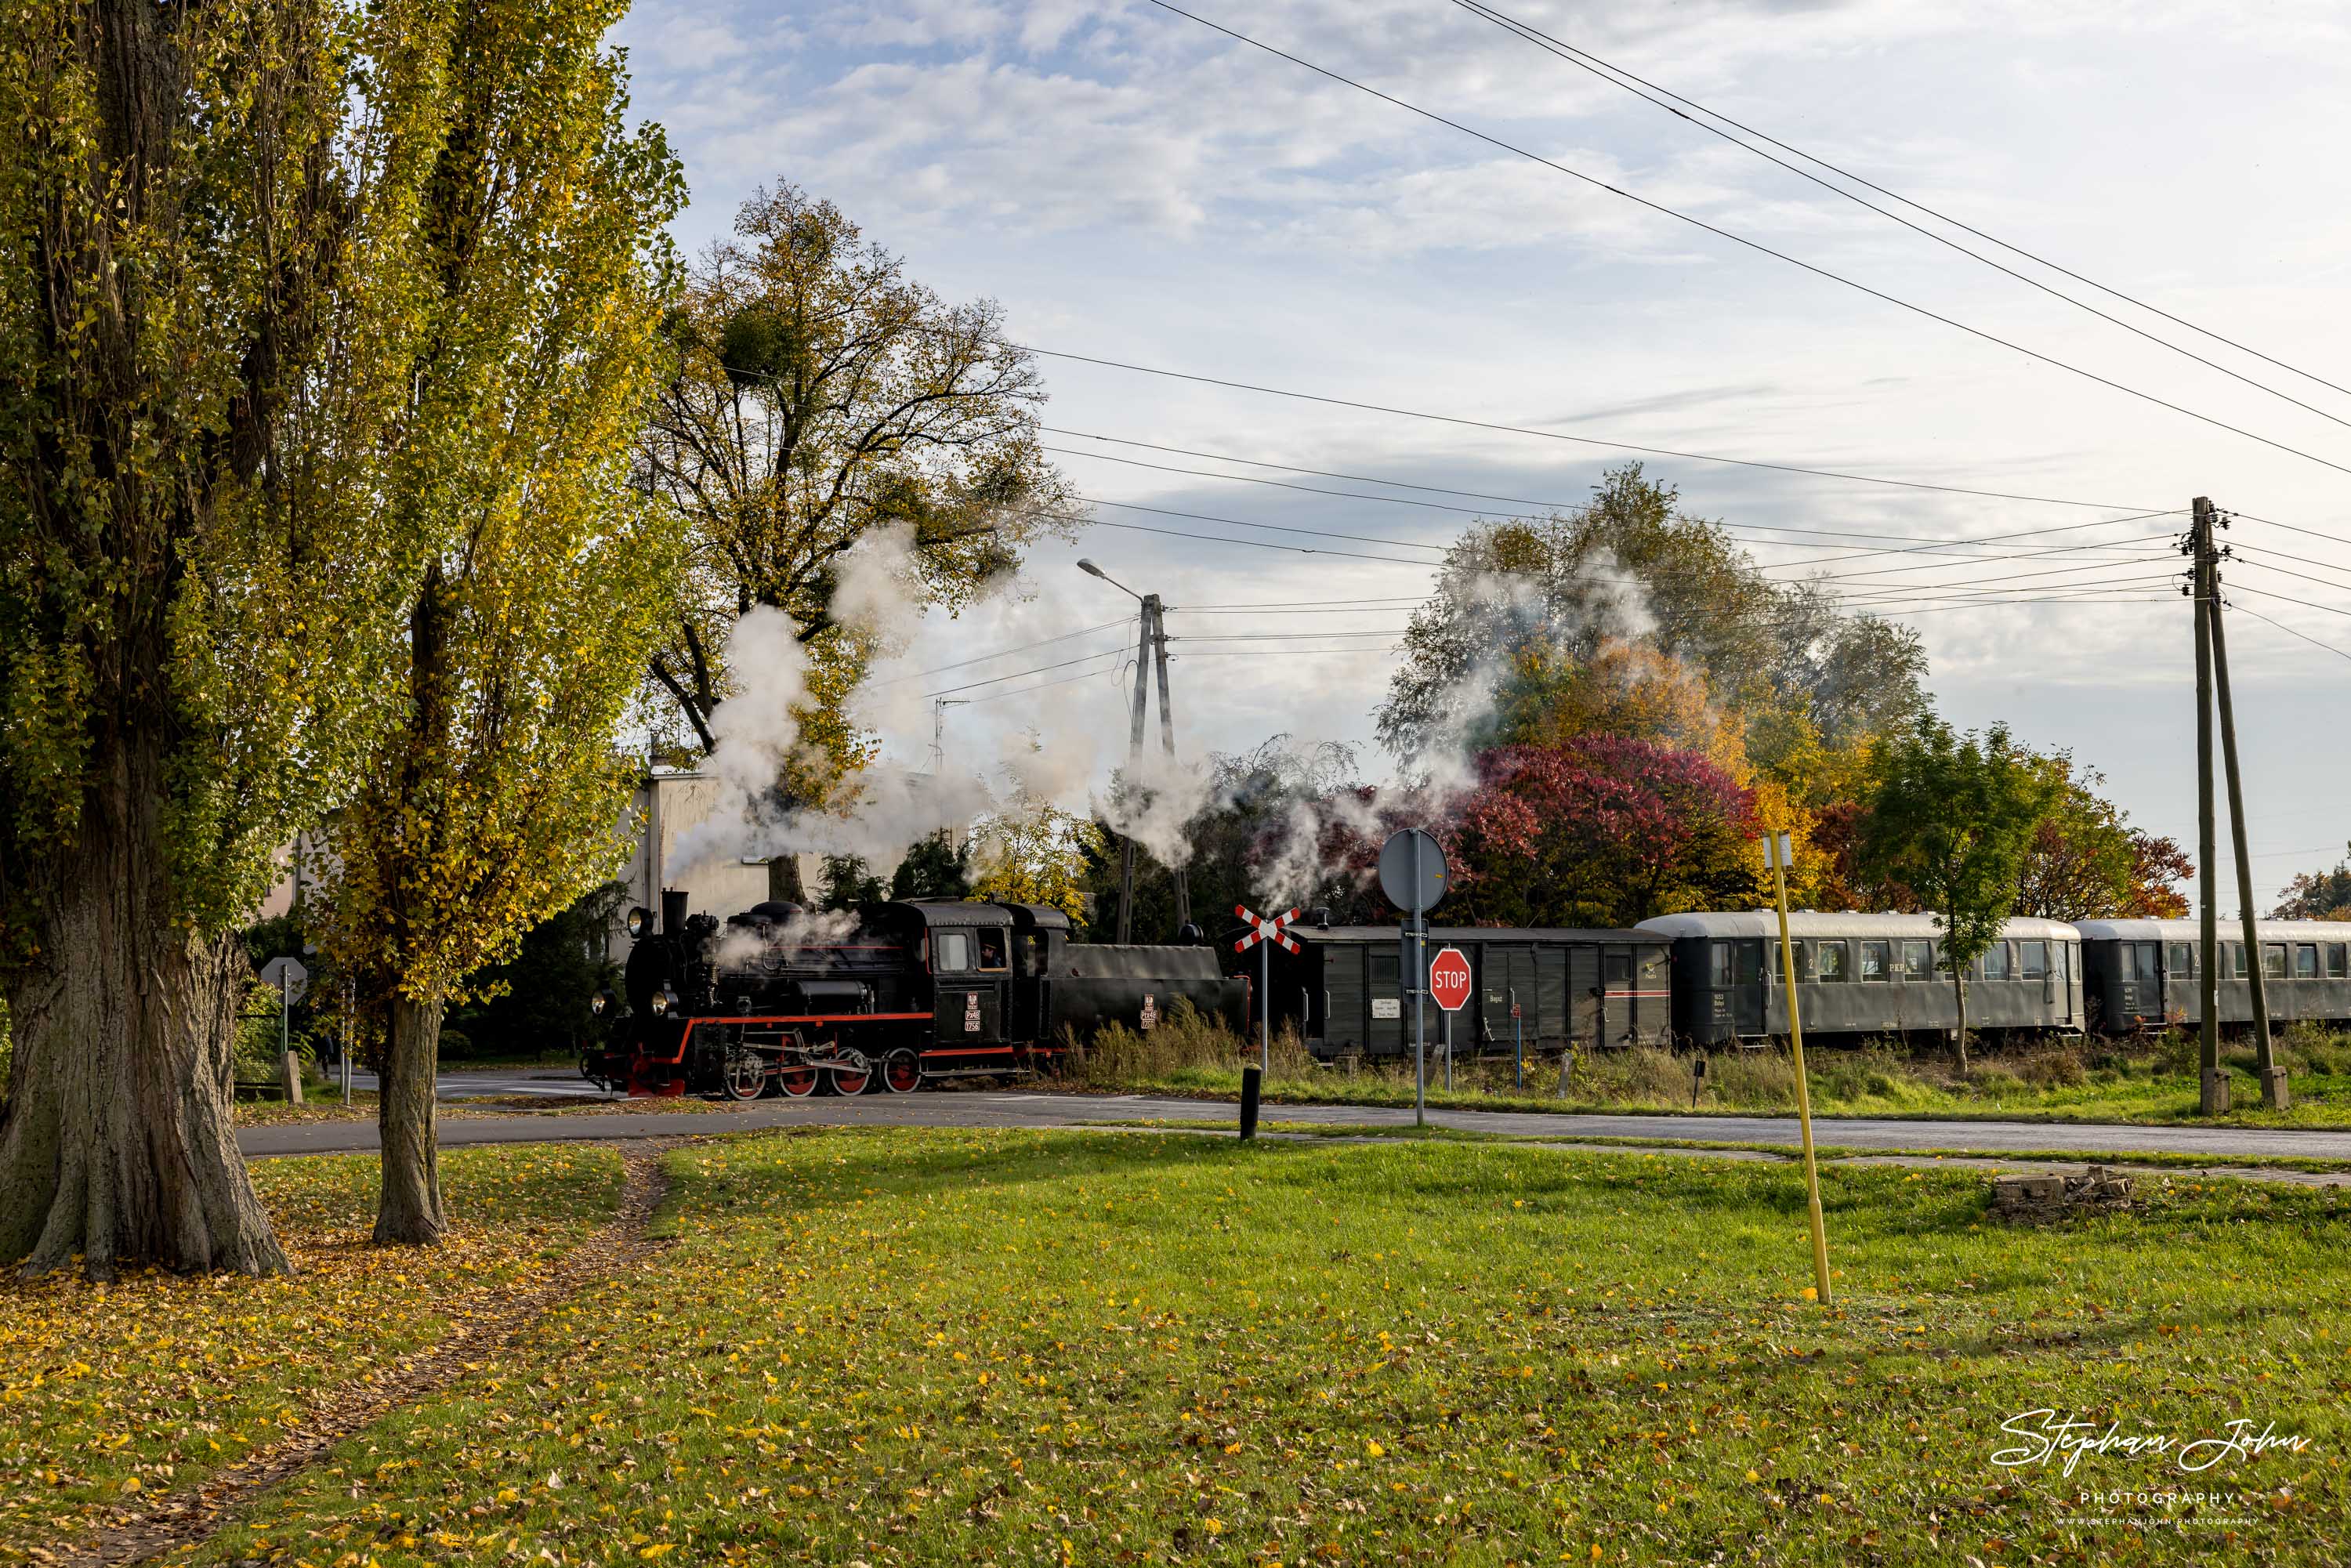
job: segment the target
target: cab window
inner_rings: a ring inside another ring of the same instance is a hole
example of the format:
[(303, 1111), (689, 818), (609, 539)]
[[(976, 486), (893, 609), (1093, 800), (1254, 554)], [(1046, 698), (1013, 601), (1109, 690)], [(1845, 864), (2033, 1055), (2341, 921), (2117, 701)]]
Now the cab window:
[(977, 967), (984, 971), (1001, 971), (1008, 967), (1006, 937), (1004, 933), (998, 931), (982, 931), (977, 937)]
[(971, 935), (967, 931), (948, 930), (935, 933), (933, 938), (933, 971), (939, 974), (969, 972), (973, 967), (973, 947)]

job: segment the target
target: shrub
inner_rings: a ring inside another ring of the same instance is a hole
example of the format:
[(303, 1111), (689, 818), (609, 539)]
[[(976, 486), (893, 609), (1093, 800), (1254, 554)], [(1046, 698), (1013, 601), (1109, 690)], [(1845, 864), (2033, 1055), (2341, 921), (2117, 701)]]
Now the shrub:
[(2019, 1074), (2024, 1082), (2042, 1088), (2078, 1086), (2085, 1081), (2086, 1072), (2080, 1056), (2072, 1050), (2062, 1048), (2041, 1051), (2025, 1059), (2020, 1065)]

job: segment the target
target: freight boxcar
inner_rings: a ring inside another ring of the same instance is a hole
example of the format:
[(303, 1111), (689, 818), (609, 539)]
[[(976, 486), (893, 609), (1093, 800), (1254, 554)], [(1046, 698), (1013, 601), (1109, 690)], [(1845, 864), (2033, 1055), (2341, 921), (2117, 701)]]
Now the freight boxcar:
[[(1451, 1021), (1455, 1054), (1510, 1055), (1521, 1043), (1528, 1054), (1644, 1043), (1663, 1045), (1670, 1040), (1669, 945), (1658, 936), (1639, 930), (1433, 927), (1426, 938), (1430, 957), (1447, 946), (1460, 949), (1473, 967), (1473, 994)], [(1274, 1028), (1294, 1027), (1318, 1059), (1408, 1057), (1414, 1039), (1410, 1000), (1404, 994), (1405, 947), (1395, 925), (1333, 926), (1322, 915), (1290, 929), (1301, 950), (1295, 956), (1277, 946), (1270, 955), (1270, 990)], [(1259, 955), (1233, 952), (1236, 931), (1220, 945), (1228, 971), (1256, 986)], [(1434, 1047), (1445, 1037), (1443, 1010), (1423, 998), (1425, 1039)], [(1253, 1033), (1259, 1007), (1252, 995), (1249, 1014)]]

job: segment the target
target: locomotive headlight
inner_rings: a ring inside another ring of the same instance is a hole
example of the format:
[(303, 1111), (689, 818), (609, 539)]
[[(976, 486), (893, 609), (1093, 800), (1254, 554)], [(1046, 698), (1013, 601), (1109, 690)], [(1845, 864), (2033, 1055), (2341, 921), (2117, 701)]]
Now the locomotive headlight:
[(631, 908), (626, 917), (626, 927), (628, 934), (632, 940), (641, 939), (649, 934), (653, 926), (653, 917), (651, 911), (642, 906)]
[(652, 1011), (655, 1016), (665, 1016), (676, 1009), (678, 1001), (675, 994), (665, 985), (662, 989), (652, 996), (649, 1005)]
[(591, 1012), (597, 1016), (603, 1016), (612, 1009), (615, 999), (611, 990), (599, 990), (591, 999)]

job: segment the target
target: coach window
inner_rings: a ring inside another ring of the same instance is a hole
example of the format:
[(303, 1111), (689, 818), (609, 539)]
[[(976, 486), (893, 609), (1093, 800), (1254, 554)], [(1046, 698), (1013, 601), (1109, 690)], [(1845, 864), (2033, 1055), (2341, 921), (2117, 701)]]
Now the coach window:
[(2346, 959), (2351, 957), (2351, 945), (2337, 943), (2326, 945), (2325, 956), (2327, 977), (2339, 979), (2346, 977)]
[(1605, 979), (1610, 986), (1630, 987), (1633, 976), (1632, 956), (1628, 953), (1613, 952), (1605, 955)]
[(983, 931), (977, 937), (978, 967), (983, 971), (1002, 971), (1008, 967), (1004, 936), (1001, 932)]
[(957, 930), (943, 930), (933, 934), (933, 971), (939, 974), (968, 972), (973, 967), (971, 935), (967, 932)]
[(1842, 940), (1818, 942), (1817, 969), (1819, 980), (1823, 983), (1842, 983), (1849, 978), (1848, 969), (1849, 946)]
[(1986, 981), (2008, 980), (2011, 974), (2008, 945), (2003, 941), (1995, 941), (1986, 950), (1980, 959), (1981, 976)]
[(1890, 949), (1888, 942), (1864, 940), (1860, 946), (1859, 979), (1864, 982), (1880, 982), (1889, 979), (1889, 964)]
[(2285, 944), (2266, 943), (2262, 946), (2262, 972), (2264, 978), (2283, 979), (2287, 977), (2287, 956)]
[(1726, 941), (1713, 941), (1708, 946), (1708, 985), (1717, 988), (1729, 988), (1733, 983), (1733, 960), (1732, 945)]
[(1816, 978), (1815, 952), (1818, 944), (1809, 940), (1796, 941), (1792, 946), (1796, 979), (1799, 984), (1812, 982)]
[(1903, 976), (1906, 980), (1924, 980), (1931, 977), (1933, 971), (1932, 944), (1926, 940), (1905, 940), (1901, 946)]
[(2167, 945), (2166, 958), (2168, 974), (2174, 978), (2191, 977), (2195, 973), (2195, 943), (2175, 942)]
[(2318, 947), (2314, 944), (2303, 944), (2296, 946), (2294, 959), (2294, 977), (2298, 979), (2314, 979), (2319, 977)]
[(2019, 943), (2020, 962), (2019, 977), (2029, 980), (2047, 977), (2049, 968), (2048, 950), (2050, 945), (2042, 939)]

